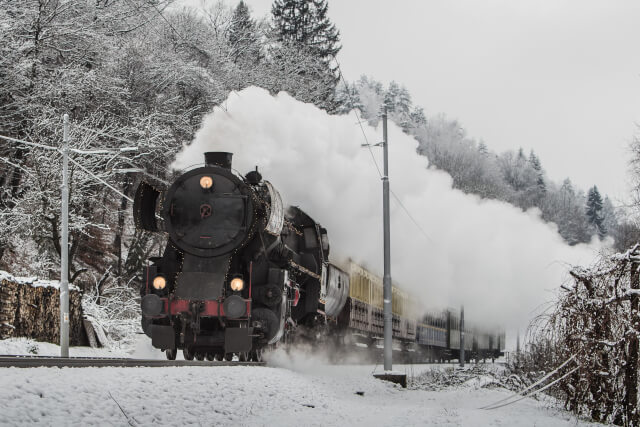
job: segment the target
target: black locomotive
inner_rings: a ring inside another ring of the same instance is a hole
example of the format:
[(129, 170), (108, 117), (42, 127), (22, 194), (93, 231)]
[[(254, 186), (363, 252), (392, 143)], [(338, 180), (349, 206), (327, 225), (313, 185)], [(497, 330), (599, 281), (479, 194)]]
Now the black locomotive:
[(137, 226), (148, 231), (168, 233), (167, 245), (162, 256), (153, 258), (145, 269), (141, 303), (143, 331), (152, 339), (153, 346), (166, 351), (167, 358), (174, 359), (178, 348), (182, 349), (185, 359), (231, 359), (235, 353), (242, 360), (260, 360), (262, 349), (283, 339), (298, 325), (313, 325), (323, 313), (324, 305), (320, 302), (321, 280), (327, 264), (329, 245), (326, 230), (296, 206), (285, 209), (278, 191), (255, 170), (241, 176), (231, 169), (232, 154), (224, 152), (205, 153), (205, 165), (184, 172), (166, 190), (144, 181), (137, 188), (134, 204), (134, 216)]

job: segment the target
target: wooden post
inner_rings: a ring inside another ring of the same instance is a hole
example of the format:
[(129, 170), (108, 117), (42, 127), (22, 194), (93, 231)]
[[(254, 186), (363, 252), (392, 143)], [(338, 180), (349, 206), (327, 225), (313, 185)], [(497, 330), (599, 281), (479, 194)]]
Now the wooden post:
[[(625, 375), (625, 385), (626, 393), (624, 403), (625, 413), (628, 426), (639, 426), (638, 401), (638, 364), (639, 350), (638, 346), (639, 342), (638, 337), (638, 333), (640, 333), (640, 317), (638, 312), (639, 306), (639, 296), (633, 292), (630, 298), (631, 318), (631, 331), (628, 342), (628, 356)], [(631, 266), (630, 285), (632, 290), (640, 289), (640, 276), (638, 270), (640, 266), (640, 253), (637, 246), (631, 254)]]

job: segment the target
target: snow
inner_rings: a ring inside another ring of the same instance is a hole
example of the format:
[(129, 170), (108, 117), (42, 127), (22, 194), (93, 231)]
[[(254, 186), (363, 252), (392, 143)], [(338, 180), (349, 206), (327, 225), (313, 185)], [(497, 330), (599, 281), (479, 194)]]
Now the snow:
[[(577, 419), (567, 412), (551, 408), (549, 403), (527, 399), (496, 410), (483, 410), (479, 408), (509, 396), (513, 393), (496, 387), (490, 377), (481, 375), (454, 386), (429, 389), (418, 381), (422, 374), (435, 370), (443, 372), (454, 370), (453, 365), (394, 365), (394, 371), (406, 373), (410, 381), (409, 389), (373, 378), (372, 374), (382, 372), (382, 365), (327, 365), (323, 358), (300, 354), (288, 354), (281, 351), (271, 354), (266, 367), (102, 368), (1, 368), (0, 373), (0, 425), (165, 425), (322, 426), (345, 425), (366, 426), (377, 425), (400, 426), (584, 426), (591, 424)], [(162, 357), (159, 351), (152, 351), (141, 338), (135, 351), (139, 357)], [(94, 349), (71, 348), (71, 355), (89, 355)], [(42, 354), (57, 346), (37, 343)], [(14, 348), (29, 343), (14, 341)], [(8, 347), (3, 340), (0, 352)]]
[(1, 425), (126, 425), (128, 416), (132, 425), (270, 425), (289, 426), (308, 425), (487, 426), (566, 426), (585, 425), (566, 413), (546, 408), (545, 404), (528, 399), (498, 410), (483, 410), (477, 409), (507, 396), (509, 392), (484, 388), (473, 385), (440, 391), (404, 390), (393, 384), (374, 379), (369, 366), (320, 366), (308, 372), (272, 367), (104, 368), (38, 368), (32, 369), (4, 368), (0, 380), (0, 401), (3, 405)]
[[(51, 356), (60, 356), (60, 348), (58, 345), (46, 342), (41, 342), (26, 338), (9, 338), (0, 341), (0, 355), (28, 355)], [(77, 347), (69, 347), (70, 357), (132, 357), (123, 351), (112, 350), (105, 348)]]
[[(29, 285), (33, 287), (52, 287), (58, 289), (60, 288), (60, 282), (56, 280), (47, 280), (39, 279), (36, 277), (18, 277), (14, 276), (6, 271), (0, 270), (0, 282), (3, 280), (16, 283)], [(79, 290), (76, 286), (69, 284), (69, 290)]]

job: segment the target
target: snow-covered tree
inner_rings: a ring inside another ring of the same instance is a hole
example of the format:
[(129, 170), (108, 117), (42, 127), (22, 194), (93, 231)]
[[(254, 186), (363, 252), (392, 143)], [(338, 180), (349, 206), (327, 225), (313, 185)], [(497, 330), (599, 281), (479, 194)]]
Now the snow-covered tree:
[(595, 184), (594, 187), (590, 188), (587, 194), (586, 213), (589, 224), (594, 233), (597, 233), (600, 238), (603, 238), (607, 233), (604, 223), (603, 210), (603, 203), (602, 198)]
[(259, 78), (259, 84), (273, 93), (285, 91), (300, 101), (314, 104), (319, 107), (329, 111), (334, 111), (336, 107), (335, 98), (335, 91), (336, 79), (334, 75), (326, 72), (326, 64), (321, 60), (313, 56), (291, 44), (284, 44), (271, 47), (269, 53), (270, 57), (265, 69), (265, 73)]
[(327, 16), (328, 5), (326, 0), (276, 0), (273, 4), (272, 9), (273, 23), (277, 40), (286, 44), (292, 44), (299, 48), (304, 49), (327, 64), (334, 59), (341, 48), (339, 36), (339, 32)]
[(418, 106), (414, 106), (414, 107), (410, 114), (410, 122), (414, 128), (419, 128), (427, 126), (427, 120), (423, 108)]
[(554, 353), (555, 364), (542, 368), (549, 371), (571, 358), (562, 372), (566, 380), (558, 384), (556, 390), (564, 401), (566, 408), (578, 414), (589, 416), (596, 421), (608, 424), (635, 426), (639, 424), (638, 399), (638, 358), (639, 350), (638, 337), (640, 333), (638, 326), (638, 246), (634, 245), (633, 249), (602, 259), (591, 267), (574, 267), (570, 272), (572, 280), (561, 287), (555, 306), (539, 319), (540, 331), (538, 336), (553, 343), (551, 349)]
[(537, 185), (538, 177), (537, 172), (528, 161), (521, 148), (517, 153), (510, 151), (501, 154), (498, 159), (498, 164), (503, 175), (505, 182), (514, 190), (513, 200), (516, 205), (526, 209), (535, 205), (536, 201)]
[(603, 203), (602, 213), (603, 221), (603, 227), (607, 235), (615, 236), (618, 225), (618, 215), (614, 206), (609, 197), (605, 196)]
[(531, 150), (529, 158), (529, 163), (536, 173), (537, 177), (537, 186), (540, 193), (543, 194), (546, 192), (546, 185), (544, 179), (544, 174), (539, 158), (535, 154), (533, 150)]
[(554, 223), (558, 226), (558, 233), (571, 245), (589, 241), (590, 237), (586, 215), (584, 209), (584, 197), (582, 192), (577, 192), (571, 182), (568, 178), (563, 181), (562, 185), (558, 188), (553, 184), (550, 185), (543, 199), (541, 207), (543, 219)]
[(360, 92), (355, 84), (352, 84), (340, 82), (336, 90), (336, 101), (338, 106), (336, 112), (339, 114), (346, 114), (355, 109), (361, 113), (363, 109), (363, 106), (360, 100)]
[[(269, 86), (269, 90), (286, 90), (295, 97), (305, 102), (312, 102), (324, 109), (335, 111), (339, 106), (335, 99), (335, 92), (339, 79), (337, 67), (332, 64), (341, 47), (339, 41), (339, 32), (327, 16), (328, 6), (326, 0), (276, 0), (272, 7), (273, 28), (272, 35), (276, 45), (270, 49), (271, 68), (286, 76), (286, 80)], [(304, 94), (313, 91), (313, 95)]]
[(261, 60), (261, 49), (256, 24), (251, 17), (249, 10), (244, 1), (240, 1), (234, 11), (229, 31), (228, 37), (231, 53), (232, 61), (236, 63), (240, 62), (246, 66)]

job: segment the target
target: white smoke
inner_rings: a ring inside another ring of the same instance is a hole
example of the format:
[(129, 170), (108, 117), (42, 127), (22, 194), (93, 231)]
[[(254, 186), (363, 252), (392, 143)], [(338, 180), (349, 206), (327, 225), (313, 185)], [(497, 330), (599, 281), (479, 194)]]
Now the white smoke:
[[(417, 141), (390, 123), (389, 130), (389, 172), (391, 189), (430, 237), (425, 237), (392, 196), (391, 202), (392, 264), (391, 272), (394, 282), (409, 290), (427, 306), (456, 306), (464, 302), (467, 317), (524, 326), (542, 303), (554, 298), (553, 292), (565, 278), (568, 265), (591, 262), (599, 248), (596, 243), (571, 247), (565, 244), (553, 224), (544, 223), (535, 209), (526, 213), (506, 203), (478, 198), (453, 189), (451, 177), (447, 173), (428, 168), (427, 158), (416, 154)], [(350, 257), (380, 274), (382, 270), (382, 185), (368, 149), (361, 146), (365, 141), (354, 115), (332, 116), (310, 104), (303, 104), (283, 92), (274, 98), (263, 89), (249, 88), (237, 93), (232, 93), (223, 108), (216, 108), (205, 119), (193, 142), (179, 153), (172, 167), (179, 169), (203, 162), (203, 153), (207, 151), (226, 151), (234, 153), (233, 167), (243, 174), (258, 166), (265, 179), (271, 181), (280, 192), (285, 203), (299, 206), (328, 229), (333, 259)], [(381, 130), (365, 125), (364, 130), (369, 142), (375, 144), (381, 140)], [(373, 154), (382, 169), (382, 149), (373, 147)]]

